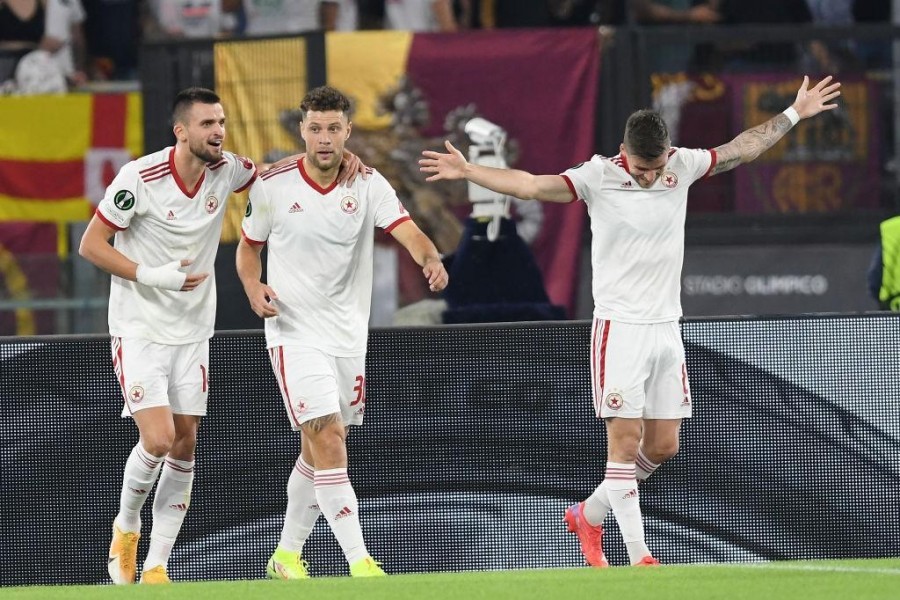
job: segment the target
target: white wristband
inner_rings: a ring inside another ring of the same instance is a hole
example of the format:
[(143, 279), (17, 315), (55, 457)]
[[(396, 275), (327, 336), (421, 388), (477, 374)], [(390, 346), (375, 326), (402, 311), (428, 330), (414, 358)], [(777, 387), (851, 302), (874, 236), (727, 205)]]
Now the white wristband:
[(138, 265), (136, 273), (136, 280), (140, 283), (152, 287), (175, 291), (180, 291), (184, 284), (187, 274), (181, 271), (181, 261), (176, 260), (157, 267), (147, 267), (143, 265)]
[(796, 125), (801, 119), (799, 115), (795, 109), (791, 106), (783, 111), (783, 114), (790, 120), (792, 127)]

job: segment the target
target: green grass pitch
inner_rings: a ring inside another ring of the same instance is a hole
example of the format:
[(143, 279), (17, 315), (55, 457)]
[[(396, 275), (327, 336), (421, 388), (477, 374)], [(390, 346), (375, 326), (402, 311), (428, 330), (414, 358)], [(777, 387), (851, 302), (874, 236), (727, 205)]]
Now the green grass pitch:
[(843, 600), (897, 600), (900, 596), (900, 558), (888, 559), (822, 561), (801, 561), (742, 564), (665, 565), (657, 568), (561, 569), (395, 575), (382, 579), (321, 578), (290, 582), (258, 580), (246, 581), (187, 582), (164, 586), (45, 586), (0, 588), (0, 600), (126, 599), (207, 600), (294, 600), (308, 598), (319, 600), (361, 599), (366, 600), (413, 600), (447, 599), (454, 600), (532, 599), (597, 600), (603, 599), (652, 600)]

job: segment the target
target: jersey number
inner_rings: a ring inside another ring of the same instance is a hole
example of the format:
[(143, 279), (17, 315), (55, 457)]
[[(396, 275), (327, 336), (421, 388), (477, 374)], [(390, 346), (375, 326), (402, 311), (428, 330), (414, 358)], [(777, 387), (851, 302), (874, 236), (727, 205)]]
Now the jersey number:
[(356, 399), (351, 402), (349, 406), (354, 406), (361, 403), (364, 405), (366, 400), (365, 395), (365, 377), (360, 375), (355, 378), (356, 384), (353, 389), (357, 394)]

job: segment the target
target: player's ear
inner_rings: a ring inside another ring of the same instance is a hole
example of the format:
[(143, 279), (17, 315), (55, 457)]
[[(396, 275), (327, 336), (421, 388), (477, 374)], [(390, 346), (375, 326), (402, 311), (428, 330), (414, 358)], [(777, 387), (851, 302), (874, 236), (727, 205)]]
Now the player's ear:
[(352, 122), (350, 121), (348, 121), (347, 128), (347, 132), (344, 140), (349, 139), (351, 133), (352, 127)]

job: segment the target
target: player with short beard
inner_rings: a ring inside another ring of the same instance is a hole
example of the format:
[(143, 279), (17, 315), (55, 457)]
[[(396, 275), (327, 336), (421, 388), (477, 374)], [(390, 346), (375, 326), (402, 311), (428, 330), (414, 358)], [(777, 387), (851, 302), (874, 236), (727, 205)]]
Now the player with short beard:
[[(448, 277), (436, 248), (411, 219), (386, 179), (376, 171), (344, 188), (336, 180), (345, 143), (351, 132), (349, 99), (331, 87), (311, 89), (301, 104), (300, 133), (306, 145), (306, 158), (284, 162), (262, 175), (260, 183), (252, 188), (236, 258), (238, 272), (254, 313), (264, 318), (268, 352), (292, 429), (300, 431), (301, 452), (288, 481), (288, 505), (279, 545), (266, 566), (269, 577), (280, 579), (304, 579), (309, 577), (301, 551), (321, 511), (344, 552), (352, 576), (384, 576), (384, 572), (370, 556), (363, 539), (358, 512), (358, 500), (347, 474), (346, 436), (350, 425), (361, 425), (365, 408), (365, 361), (373, 279), (374, 227), (391, 234), (420, 266), (432, 292), (447, 286)], [(261, 249), (267, 243), (267, 283), (262, 283)]]
[(108, 317), (114, 369), (124, 398), (123, 416), (132, 416), (141, 436), (125, 464), (119, 511), (114, 521), (108, 566), (110, 576), (116, 585), (135, 582), (137, 544), (141, 530), (140, 508), (159, 477), (154, 504), (149, 550), (143, 565), (141, 583), (168, 583), (167, 562), (190, 503), (198, 426), (207, 409), (209, 353), (209, 340), (213, 333), (216, 303), (214, 264), (229, 194), (248, 188), (258, 177), (253, 162), (223, 150), (226, 117), (219, 98), (211, 89), (189, 88), (176, 95), (172, 113), (175, 145), (125, 164), (108, 188), (82, 238), (79, 254), (112, 275)]

